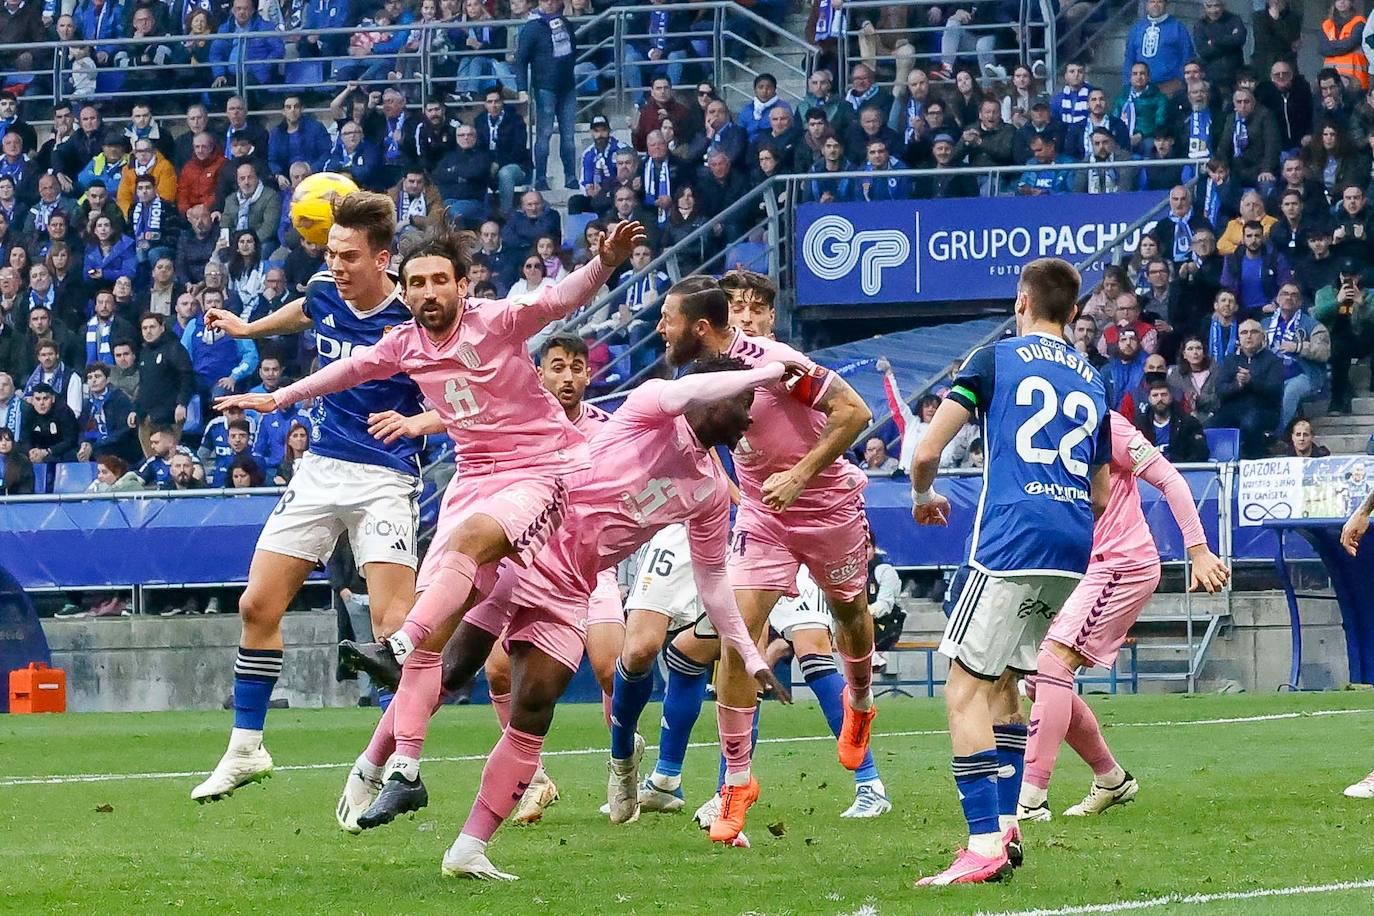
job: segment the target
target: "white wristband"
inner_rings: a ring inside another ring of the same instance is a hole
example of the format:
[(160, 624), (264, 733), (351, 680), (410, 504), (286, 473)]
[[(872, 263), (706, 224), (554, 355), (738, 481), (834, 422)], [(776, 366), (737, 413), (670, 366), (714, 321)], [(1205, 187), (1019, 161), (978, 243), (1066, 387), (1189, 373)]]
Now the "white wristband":
[(935, 496), (935, 492), (932, 487), (924, 491), (917, 491), (913, 490), (913, 504), (918, 507), (925, 505), (931, 502)]

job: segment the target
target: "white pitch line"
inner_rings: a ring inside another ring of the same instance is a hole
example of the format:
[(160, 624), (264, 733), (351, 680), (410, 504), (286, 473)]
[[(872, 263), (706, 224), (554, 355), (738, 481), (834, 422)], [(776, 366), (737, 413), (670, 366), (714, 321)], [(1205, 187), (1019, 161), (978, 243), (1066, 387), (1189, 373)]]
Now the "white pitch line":
[(981, 912), (978, 916), (1077, 916), (1081, 914), (1115, 913), (1156, 908), (1164, 906), (1195, 905), (1266, 898), (1321, 894), (1354, 890), (1374, 889), (1374, 880), (1362, 880), (1326, 884), (1245, 891), (1187, 895), (1176, 893), (1154, 898), (1046, 909), (1007, 911), (996, 913)]
[[(1373, 709), (1342, 709), (1191, 720), (1167, 720), (1114, 723), (1104, 723), (1106, 729), (1228, 725), (1256, 723), (1298, 719), (1369, 714)], [(0, 788), (36, 785), (55, 785), (147, 780), (182, 779), (206, 775), (204, 771), (172, 772), (83, 774), (67, 774), (44, 776), (0, 777)], [(274, 772), (306, 771), (346, 769), (353, 765), (353, 761), (342, 762), (280, 765), (274, 767)], [(945, 729), (931, 729), (875, 733), (874, 739), (941, 736), (949, 734)], [(832, 734), (808, 736), (760, 738), (758, 744), (778, 744), (801, 743), (836, 740)], [(609, 751), (600, 747), (543, 751), (543, 756), (560, 757), (603, 755)], [(449, 763), (486, 761), (487, 753), (454, 756), (426, 757), (424, 761), (432, 763)], [(692, 742), (688, 748), (718, 747), (718, 742)], [(646, 750), (657, 750), (657, 746), (649, 745)]]

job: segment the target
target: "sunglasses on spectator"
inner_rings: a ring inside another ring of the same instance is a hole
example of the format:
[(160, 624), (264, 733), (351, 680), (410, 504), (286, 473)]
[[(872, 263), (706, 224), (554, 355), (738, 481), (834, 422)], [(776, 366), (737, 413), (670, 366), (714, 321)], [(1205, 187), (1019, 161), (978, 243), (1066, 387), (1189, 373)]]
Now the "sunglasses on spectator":
[(541, 266), (540, 262), (532, 261), (523, 265), (525, 269), (537, 268)]

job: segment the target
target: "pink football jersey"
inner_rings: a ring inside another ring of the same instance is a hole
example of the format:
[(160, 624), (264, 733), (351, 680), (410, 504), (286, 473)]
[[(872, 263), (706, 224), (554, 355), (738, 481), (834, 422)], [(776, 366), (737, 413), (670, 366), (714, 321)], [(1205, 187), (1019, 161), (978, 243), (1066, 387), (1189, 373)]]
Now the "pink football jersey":
[[(834, 374), (786, 344), (766, 338), (748, 336), (737, 329), (725, 355), (738, 358), (751, 368), (774, 362), (793, 362), (807, 367), (808, 374), (790, 386), (781, 382), (756, 391), (750, 416), (754, 424), (734, 452), (736, 471), (743, 498), (761, 506), (762, 485), (772, 474), (790, 469), (819, 441), (825, 426), (825, 415), (815, 408), (835, 378)], [(867, 479), (860, 469), (840, 458), (816, 475), (788, 511), (826, 513), (866, 487)]]

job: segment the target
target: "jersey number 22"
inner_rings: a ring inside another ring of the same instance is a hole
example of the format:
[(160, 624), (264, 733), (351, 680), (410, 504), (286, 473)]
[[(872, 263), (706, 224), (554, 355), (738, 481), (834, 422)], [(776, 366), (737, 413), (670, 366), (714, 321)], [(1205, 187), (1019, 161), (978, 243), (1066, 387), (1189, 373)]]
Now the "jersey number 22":
[(1076, 424), (1061, 439), (1055, 449), (1033, 446), (1033, 438), (1050, 423), (1061, 410), (1058, 393), (1047, 379), (1039, 376), (1028, 376), (1021, 381), (1016, 390), (1016, 404), (1023, 407), (1033, 405), (1039, 394), (1042, 404), (1017, 430), (1015, 440), (1018, 455), (1027, 463), (1053, 464), (1057, 457), (1071, 474), (1085, 478), (1089, 471), (1087, 463), (1073, 458), (1072, 450), (1096, 431), (1100, 418), (1091, 397), (1081, 391), (1070, 391), (1063, 400), (1062, 414)]

